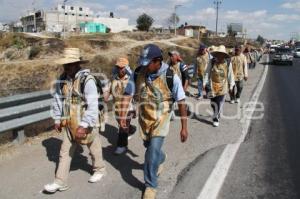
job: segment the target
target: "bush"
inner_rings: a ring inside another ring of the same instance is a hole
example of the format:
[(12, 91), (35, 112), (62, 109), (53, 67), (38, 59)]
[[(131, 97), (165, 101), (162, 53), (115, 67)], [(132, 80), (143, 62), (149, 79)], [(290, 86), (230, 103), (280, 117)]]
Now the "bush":
[(40, 47), (34, 46), (32, 46), (29, 51), (29, 55), (28, 58), (31, 59), (35, 58), (40, 52), (41, 51)]

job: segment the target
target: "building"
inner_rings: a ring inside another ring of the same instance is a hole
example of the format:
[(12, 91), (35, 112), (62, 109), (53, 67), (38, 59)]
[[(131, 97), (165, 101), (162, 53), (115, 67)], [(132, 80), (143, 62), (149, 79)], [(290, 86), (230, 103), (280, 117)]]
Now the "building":
[(42, 31), (53, 32), (64, 32), (64, 28), (66, 32), (80, 31), (81, 24), (97, 23), (105, 26), (109, 28), (113, 32), (118, 32), (131, 30), (129, 24), (129, 20), (125, 18), (114, 18), (112, 13), (110, 17), (103, 17), (95, 16), (93, 11), (90, 8), (78, 6), (59, 5), (53, 10), (45, 11), (41, 10), (29, 13), (25, 16), (21, 17), (21, 21), (23, 25), (25, 32), (38, 32)]
[(9, 24), (1, 23), (0, 24), (0, 32), (9, 32), (10, 31), (10, 27)]
[(187, 37), (189, 37), (198, 38), (198, 39), (204, 36), (207, 32), (207, 30), (205, 26), (191, 25), (187, 25), (183, 26), (183, 24), (177, 31), (179, 35), (183, 35)]

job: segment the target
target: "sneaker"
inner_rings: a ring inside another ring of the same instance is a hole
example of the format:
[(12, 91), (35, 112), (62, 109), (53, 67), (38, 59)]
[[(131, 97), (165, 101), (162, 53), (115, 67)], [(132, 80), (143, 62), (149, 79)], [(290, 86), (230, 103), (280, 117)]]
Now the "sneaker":
[(127, 151), (127, 147), (117, 147), (114, 153), (114, 154), (119, 155), (120, 155), (126, 152)]
[(93, 183), (99, 182), (105, 174), (105, 172), (103, 171), (98, 171), (94, 172), (94, 174), (89, 178), (88, 182)]
[(218, 121), (214, 121), (213, 124), (214, 127), (219, 127), (219, 122)]
[(100, 131), (101, 133), (105, 132), (105, 123), (104, 122), (100, 124)]
[(240, 99), (238, 97), (235, 102), (236, 103), (240, 103)]
[(203, 97), (202, 96), (198, 96), (197, 99), (197, 100), (201, 100)]
[(230, 104), (234, 104), (235, 102), (236, 101), (232, 100), (231, 99)]
[(157, 192), (156, 189), (148, 187), (147, 187), (144, 192), (143, 199), (155, 199), (156, 193)]
[(167, 159), (167, 155), (165, 152), (165, 160), (159, 165), (157, 173), (157, 177), (158, 175), (159, 177), (162, 172), (164, 168), (164, 165)]
[(64, 191), (68, 189), (69, 187), (66, 185), (61, 185), (55, 182), (53, 182), (53, 183), (45, 185), (44, 187), (44, 191), (51, 193), (55, 193), (57, 191)]

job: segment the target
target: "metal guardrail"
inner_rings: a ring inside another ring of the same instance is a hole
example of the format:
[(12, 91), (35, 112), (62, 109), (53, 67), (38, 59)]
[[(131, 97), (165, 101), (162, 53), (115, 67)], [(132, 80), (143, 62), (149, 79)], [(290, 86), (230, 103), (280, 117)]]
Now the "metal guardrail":
[[(18, 143), (20, 144), (24, 142), (26, 138), (25, 136), (24, 127), (36, 123), (46, 120), (51, 118), (50, 111), (52, 100), (52, 96), (49, 91), (39, 91), (25, 94), (17, 95), (1, 98), (0, 99), (0, 134), (10, 131), (13, 131), (14, 143)], [(112, 110), (113, 105), (112, 101), (112, 97), (110, 97), (107, 106), (108, 111)]]
[(9, 131), (13, 130), (13, 135), (15, 139), (14, 142), (23, 143), (25, 139), (24, 127), (28, 125), (42, 121), (51, 118), (50, 113), (50, 109), (52, 97), (49, 91), (40, 91), (36, 92), (0, 98), (0, 134)]

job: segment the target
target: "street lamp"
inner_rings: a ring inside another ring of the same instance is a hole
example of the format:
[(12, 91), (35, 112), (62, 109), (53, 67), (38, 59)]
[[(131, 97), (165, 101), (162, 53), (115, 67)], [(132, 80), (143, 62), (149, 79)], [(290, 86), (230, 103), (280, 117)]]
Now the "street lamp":
[(216, 7), (216, 36), (218, 36), (218, 27), (219, 13), (219, 6), (221, 5), (222, 1), (223, 0), (215, 0), (214, 3)]
[(181, 7), (183, 5), (175, 5), (174, 8), (174, 25), (175, 37), (177, 35), (176, 32), (177, 21), (177, 17), (176, 12), (177, 8)]

